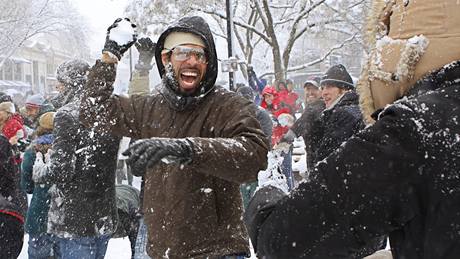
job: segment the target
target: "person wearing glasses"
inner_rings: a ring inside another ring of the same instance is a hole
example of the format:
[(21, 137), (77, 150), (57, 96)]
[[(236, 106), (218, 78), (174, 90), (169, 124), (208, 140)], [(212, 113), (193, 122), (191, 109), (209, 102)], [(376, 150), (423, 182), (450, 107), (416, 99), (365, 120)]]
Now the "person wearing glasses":
[(217, 55), (211, 30), (203, 17), (184, 17), (171, 25), (160, 35), (155, 48), (155, 59), (162, 81), (157, 93), (125, 97), (112, 94), (116, 73), (116, 65), (124, 52), (137, 41), (134, 29), (130, 41), (121, 41), (118, 33), (129, 26), (123, 25), (128, 19), (118, 19), (109, 28), (103, 54), (90, 71), (85, 93), (82, 99), (80, 119), (87, 126), (96, 125), (100, 130), (137, 139), (123, 154), (128, 156), (127, 162), (134, 173), (145, 176), (143, 211), (148, 231), (147, 253), (153, 258), (240, 258), (250, 255), (248, 235), (242, 221), (243, 206), (239, 188), (240, 184), (256, 180), (258, 171), (266, 168), (269, 143), (255, 116), (255, 109), (250, 101), (215, 84), (218, 71)]

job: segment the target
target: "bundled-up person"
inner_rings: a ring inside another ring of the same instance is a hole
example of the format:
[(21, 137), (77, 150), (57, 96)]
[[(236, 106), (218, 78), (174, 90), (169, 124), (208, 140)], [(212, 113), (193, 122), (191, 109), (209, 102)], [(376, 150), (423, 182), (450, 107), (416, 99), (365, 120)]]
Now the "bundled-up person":
[(264, 89), (267, 85), (267, 80), (265, 79), (258, 78), (252, 66), (248, 66), (247, 69), (248, 79), (248, 83), (249, 85), (256, 94), (255, 95), (254, 102), (256, 105), (260, 105), (263, 99), (263, 97), (262, 93)]
[[(260, 124), (262, 129), (268, 140), (271, 140), (273, 127), (273, 123), (271, 118), (269, 114), (266, 110), (261, 107), (254, 104), (254, 106), (256, 117)], [(257, 187), (257, 181), (249, 183), (243, 183), (240, 188), (242, 195), (244, 207), (247, 207), (249, 201)], [(243, 85), (238, 87), (236, 91), (238, 94), (249, 100), (254, 103), (255, 99), (253, 89), (247, 86)]]
[(310, 171), (314, 165), (314, 148), (318, 146), (319, 141), (318, 139), (320, 135), (318, 131), (322, 131), (322, 127), (314, 126), (315, 125), (319, 125), (319, 121), (323, 110), (324, 110), (325, 106), (324, 102), (321, 97), (320, 82), (320, 77), (312, 77), (304, 83), (304, 97), (305, 107), (300, 118), (296, 120), (294, 124), (290, 129), (282, 138), (281, 142), (293, 142), (296, 137), (302, 136), (305, 144), (307, 171)]
[(278, 96), (279, 96), (280, 101), (280, 105), (284, 108), (288, 108), (289, 110), (291, 115), (295, 115), (295, 114), (300, 107), (297, 103), (298, 98), (298, 94), (293, 91), (294, 90), (294, 86), (293, 81), (288, 79), (289, 80), (283, 81), (279, 81), (277, 85)]
[(31, 200), (26, 218), (25, 231), (29, 234), (28, 249), (28, 255), (30, 259), (46, 258), (57, 254), (56, 240), (47, 231), (48, 213), (51, 197), (48, 191), (51, 183), (44, 181), (38, 184), (34, 182), (33, 169), (38, 153), (39, 159), (38, 163), (43, 163), (43, 159), (47, 154), (54, 140), (53, 127), (55, 112), (48, 112), (39, 117), (39, 124), (36, 130), (36, 138), (25, 152), (23, 157), (21, 179), (21, 188), (26, 192), (33, 195)]
[(11, 146), (7, 138), (1, 135), (0, 136), (0, 258), (17, 258), (21, 251), (23, 243), (24, 229), (24, 213), (18, 204), (21, 198), (17, 196), (19, 192), (17, 190), (19, 179), (18, 169), (14, 157)]
[[(12, 146), (11, 148), (13, 152), (14, 161), (18, 167), (21, 163), (21, 151), (26, 143), (25, 139), (27, 135), (24, 127), (22, 118), (17, 112), (16, 114), (15, 105), (11, 102), (4, 102), (0, 104), (0, 123), (1, 135), (5, 136), (9, 141)], [(15, 182), (18, 186), (15, 190), (18, 192), (17, 197), (20, 198), (18, 205), (20, 206), (24, 214), (26, 213), (28, 204), (26, 195), (19, 187), (19, 181)], [(20, 171), (20, 167), (17, 173), (19, 179)]]
[(457, 258), (460, 253), (460, 206), (460, 179), (459, 175), (460, 161), (460, 48), (460, 21), (458, 17), (460, 6), (454, 1), (441, 0), (409, 1), (402, 0), (388, 1), (374, 1), (368, 27), (371, 52), (362, 72), (358, 85), (363, 111), (370, 124), (341, 146), (314, 169), (308, 182), (302, 183), (290, 196), (285, 196), (277, 190), (268, 188), (256, 193), (253, 202), (249, 206), (252, 210), (246, 216), (253, 243), (259, 256), (269, 258), (351, 258), (354, 253), (371, 244), (376, 237), (388, 234), (393, 258)]
[(36, 94), (29, 96), (26, 100), (24, 113), (23, 115), (29, 120), (25, 120), (30, 124), (26, 125), (33, 130), (38, 127), (38, 120), (40, 116), (47, 112), (52, 112), (56, 111), (56, 110), (53, 105), (40, 94)]
[(127, 97), (112, 95), (116, 72), (116, 64), (124, 52), (135, 42), (135, 36), (128, 42), (110, 40), (117, 37), (120, 28), (127, 28), (128, 19), (117, 19), (109, 29), (102, 60), (97, 61), (91, 70), (83, 101), (80, 119), (87, 125), (97, 123), (101, 130), (107, 129), (114, 134), (127, 136), (138, 139), (124, 154), (128, 156), (127, 162), (131, 167), (133, 173), (146, 175), (143, 210), (148, 232), (148, 254), (154, 258), (214, 258), (250, 255), (247, 233), (242, 221), (242, 203), (239, 184), (256, 180), (258, 170), (265, 169), (268, 144), (257, 120), (250, 101), (215, 84), (218, 71), (217, 55), (211, 30), (202, 17), (184, 17), (170, 26), (160, 36), (156, 46), (155, 57), (162, 81), (157, 94)]
[(0, 127), (2, 135), (8, 139), (12, 145), (16, 145), (20, 139), (27, 137), (22, 117), (16, 111), (14, 103), (10, 102), (2, 102), (0, 105)]
[(265, 109), (276, 118), (281, 114), (284, 113), (290, 113), (290, 110), (286, 107), (282, 107), (278, 92), (277, 91), (274, 86), (266, 86), (263, 91), (262, 94), (263, 98), (260, 106)]
[[(60, 255), (64, 258), (103, 258), (111, 235), (116, 229), (118, 219), (115, 196), (115, 175), (118, 146), (120, 138), (114, 138), (106, 132), (97, 132), (92, 128), (86, 128), (79, 121), (79, 114), (80, 102), (85, 80), (80, 80), (73, 84), (69, 84), (72, 98), (56, 112), (54, 122), (54, 131), (55, 139), (50, 157), (41, 167), (34, 165), (35, 184), (48, 183), (52, 185), (49, 190), (50, 198), (50, 208), (48, 212), (47, 232), (55, 236)], [(82, 67), (90, 68), (86, 62), (79, 60), (71, 60), (63, 63), (57, 69), (57, 78), (61, 77), (60, 73), (80, 72)], [(83, 78), (87, 73), (82, 73)]]
[(322, 90), (322, 98), (325, 104), (325, 108), (319, 119), (314, 121), (314, 132), (318, 135), (311, 135), (310, 140), (312, 144), (312, 165), (327, 157), (333, 151), (339, 147), (344, 142), (360, 130), (364, 128), (364, 121), (359, 106), (359, 97), (354, 88), (353, 80), (343, 65), (337, 65), (330, 68), (321, 79), (320, 83)]

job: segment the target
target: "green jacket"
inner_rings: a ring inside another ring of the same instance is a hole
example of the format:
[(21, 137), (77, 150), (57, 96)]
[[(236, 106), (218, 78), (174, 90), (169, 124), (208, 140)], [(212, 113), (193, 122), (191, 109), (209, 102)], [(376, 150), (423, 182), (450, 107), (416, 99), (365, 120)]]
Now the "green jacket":
[(26, 150), (24, 154), (23, 160), (21, 165), (22, 169), (21, 178), (21, 187), (25, 192), (29, 194), (33, 194), (28, 211), (26, 218), (25, 227), (25, 231), (30, 234), (33, 235), (44, 233), (46, 233), (47, 227), (48, 212), (50, 203), (50, 195), (48, 194), (49, 184), (39, 184), (35, 185), (32, 179), (33, 166), (35, 161), (36, 155), (35, 150), (31, 147)]

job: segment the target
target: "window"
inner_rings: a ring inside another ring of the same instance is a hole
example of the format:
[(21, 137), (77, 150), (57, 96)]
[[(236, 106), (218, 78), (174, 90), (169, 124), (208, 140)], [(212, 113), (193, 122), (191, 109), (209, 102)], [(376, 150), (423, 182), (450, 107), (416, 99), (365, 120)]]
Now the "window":
[(23, 67), (22, 63), (15, 63), (14, 66), (14, 80), (18, 81), (22, 81), (23, 79)]
[(39, 84), (39, 70), (38, 70), (39, 68), (38, 61), (33, 61), (33, 85), (38, 86)]
[(5, 61), (4, 66), (4, 72), (5, 74), (4, 73), (5, 80), (13, 80), (13, 65), (11, 61), (10, 60), (6, 60), (8, 61)]
[(25, 81), (29, 83), (31, 86), (32, 84), (32, 77), (30, 74), (25, 76)]
[(48, 63), (47, 66), (47, 75), (54, 75), (55, 73), (55, 69), (53, 64)]
[(3, 67), (4, 66), (0, 67), (0, 80), (3, 80), (4, 79), (3, 74)]

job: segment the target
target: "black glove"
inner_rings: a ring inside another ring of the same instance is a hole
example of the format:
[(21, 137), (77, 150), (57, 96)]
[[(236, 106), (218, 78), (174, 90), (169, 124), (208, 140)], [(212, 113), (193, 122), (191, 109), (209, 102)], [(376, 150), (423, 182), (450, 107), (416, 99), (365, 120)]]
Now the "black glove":
[(137, 172), (137, 174), (142, 174), (149, 168), (151, 168), (164, 158), (166, 158), (165, 163), (176, 163), (185, 164), (190, 162), (193, 154), (193, 145), (189, 140), (185, 139), (155, 138), (143, 139), (137, 141), (122, 154), (129, 157), (126, 162), (131, 168), (133, 172)]
[(149, 70), (153, 67), (151, 64), (155, 51), (156, 45), (150, 38), (146, 37), (147, 38), (142, 38), (138, 40), (135, 44), (136, 47), (139, 53), (139, 58), (138, 63), (134, 67), (138, 70)]
[(296, 137), (296, 135), (292, 130), (288, 130), (282, 137), (280, 140), (280, 144), (282, 142), (286, 143), (291, 144), (293, 143)]
[(120, 44), (115, 41), (110, 39), (111, 34), (111, 30), (117, 27), (118, 27), (119, 23), (125, 20), (131, 23), (131, 28), (135, 28), (137, 27), (133, 22), (132, 24), (129, 18), (119, 18), (115, 20), (113, 24), (108, 27), (107, 31), (106, 40), (104, 45), (103, 52), (105, 51), (109, 52), (113, 54), (120, 60), (123, 54), (136, 42), (137, 36), (136, 32), (132, 35), (132, 39), (123, 45), (118, 45)]

